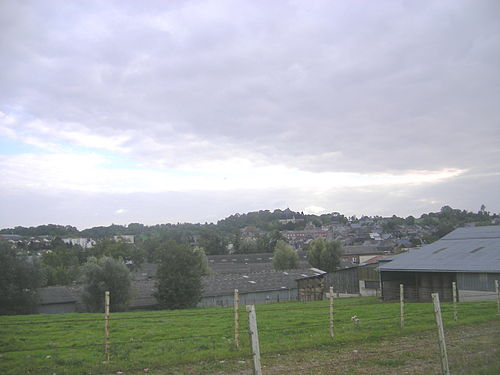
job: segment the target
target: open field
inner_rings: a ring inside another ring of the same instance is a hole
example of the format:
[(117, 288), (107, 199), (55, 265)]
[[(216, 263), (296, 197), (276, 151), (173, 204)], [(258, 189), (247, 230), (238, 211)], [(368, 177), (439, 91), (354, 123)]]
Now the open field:
[[(102, 314), (81, 314), (18, 316), (0, 316), (0, 374), (102, 374), (122, 372), (128, 374), (148, 373), (152, 374), (187, 373), (195, 374), (224, 373), (246, 374), (251, 372), (252, 365), (248, 339), (246, 314), (241, 306), (241, 345), (238, 351), (233, 342), (233, 312), (231, 308), (214, 308), (174, 311), (160, 311), (111, 314), (111, 362), (105, 365), (103, 351), (104, 331)], [(399, 303), (381, 303), (372, 298), (335, 299), (335, 339), (329, 337), (328, 301), (260, 305), (256, 306), (264, 374), (294, 373), (328, 374), (348, 366), (342, 373), (365, 374), (382, 373), (435, 374), (439, 372), (439, 357), (432, 303), (406, 303), (405, 329), (399, 328)], [(472, 374), (496, 374), (500, 361), (498, 356), (500, 324), (500, 317), (496, 315), (496, 304), (491, 301), (458, 304), (458, 322), (453, 321), (452, 304), (442, 303), (444, 325), (449, 342), (450, 367), (453, 373)], [(354, 314), (360, 318), (360, 326), (356, 328), (350, 319)]]

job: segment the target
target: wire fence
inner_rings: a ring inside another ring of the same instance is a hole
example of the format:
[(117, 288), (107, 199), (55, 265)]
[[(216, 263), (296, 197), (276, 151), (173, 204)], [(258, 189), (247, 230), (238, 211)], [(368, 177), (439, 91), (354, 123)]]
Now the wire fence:
[[(33, 318), (7, 319), (0, 320), (0, 372), (5, 374), (25, 372), (47, 374), (64, 372), (75, 374), (106, 374), (125, 370), (129, 372), (155, 369), (167, 374), (170, 369), (186, 366), (214, 371), (219, 368), (241, 370), (252, 370), (251, 335), (248, 329), (248, 315), (240, 308), (238, 340), (235, 335), (234, 311), (228, 307), (219, 310), (173, 311), (142, 313), (111, 313), (109, 317), (110, 335), (108, 342), (111, 349), (109, 362), (105, 360), (104, 316), (95, 314), (78, 318), (43, 317), (39, 320)], [(403, 296), (404, 313), (399, 303), (382, 303), (374, 299), (349, 301), (336, 299), (331, 316), (328, 301), (257, 305), (257, 311), (261, 350), (264, 360), (272, 361), (273, 356), (320, 346), (332, 346), (338, 350), (345, 346), (362, 344), (368, 336), (378, 340), (390, 337), (398, 337), (432, 331), (435, 327), (434, 314), (432, 304), (407, 302), (412, 297), (410, 291)], [(445, 325), (458, 327), (498, 320), (495, 302), (446, 302), (441, 304)], [(387, 350), (353, 354), (348, 352), (339, 355), (338, 359), (326, 359), (317, 368), (334, 367), (358, 361), (369, 362), (369, 358), (397, 353), (407, 353), (415, 348), (402, 346), (393, 351)], [(461, 339), (492, 336), (482, 334), (474, 335), (468, 334)], [(450, 348), (460, 347), (450, 340)], [(439, 370), (438, 354), (434, 368)], [(406, 324), (400, 326), (402, 313)], [(316, 366), (310, 365), (307, 371), (313, 371)], [(331, 338), (330, 324), (335, 333)]]

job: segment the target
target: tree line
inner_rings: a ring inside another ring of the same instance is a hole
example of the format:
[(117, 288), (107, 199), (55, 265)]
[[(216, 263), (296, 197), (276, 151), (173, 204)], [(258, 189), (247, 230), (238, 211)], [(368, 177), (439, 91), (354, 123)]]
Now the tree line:
[[(53, 250), (44, 254), (39, 258), (31, 257), (8, 241), (0, 241), (0, 314), (12, 314), (35, 313), (38, 305), (38, 288), (48, 285), (69, 285), (80, 284), (82, 288), (82, 299), (88, 310), (94, 312), (103, 311), (103, 296), (105, 291), (109, 291), (113, 297), (111, 301), (111, 311), (125, 311), (133, 298), (131, 271), (138, 268), (147, 257), (158, 265), (156, 277), (156, 289), (155, 296), (158, 302), (158, 307), (164, 309), (176, 309), (194, 307), (200, 301), (202, 293), (202, 276), (209, 274), (208, 262), (203, 248), (169, 240), (164, 242), (146, 241), (141, 249), (125, 242), (108, 240), (103, 241), (90, 250), (65, 244), (56, 238)], [(307, 248), (307, 257), (312, 266), (330, 272), (336, 269), (340, 263), (341, 249), (340, 243), (326, 241), (320, 237), (311, 242)], [(299, 264), (297, 252), (281, 239), (277, 239), (274, 246), (273, 266), (277, 270), (287, 270), (297, 268)]]
[[(320, 215), (309, 215), (287, 209), (274, 211), (264, 210), (232, 215), (215, 223), (195, 224), (188, 223), (166, 224), (160, 224), (149, 226), (138, 223), (131, 223), (127, 225), (115, 225), (95, 227), (79, 231), (76, 227), (50, 224), (33, 227), (19, 227), (1, 229), (0, 234), (13, 234), (28, 237), (46, 236), (57, 237), (84, 237), (102, 240), (117, 235), (135, 235), (139, 242), (151, 239), (162, 241), (171, 240), (178, 243), (197, 244), (205, 249), (207, 254), (225, 254), (231, 251), (238, 253), (265, 252), (272, 252), (278, 239), (276, 233), (283, 230), (302, 230), (308, 222), (318, 227), (335, 223), (339, 224), (354, 223), (361, 221), (355, 215), (349, 218), (338, 212)], [(442, 207), (440, 211), (423, 214), (418, 218), (410, 216), (404, 218), (394, 215), (388, 219), (384, 219), (384, 230), (393, 231), (399, 225), (426, 225), (436, 229), (435, 233), (426, 239), (427, 243), (441, 237), (460, 225), (474, 221), (480, 225), (490, 223), (493, 218), (499, 218), (498, 214), (490, 214), (483, 205), (478, 212), (454, 209), (449, 206)], [(246, 227), (254, 227), (261, 232), (253, 242), (241, 237), (241, 229)], [(280, 223), (280, 220), (295, 219), (295, 222)], [(227, 244), (233, 244), (234, 249), (229, 249)], [(383, 218), (374, 217), (375, 221)]]

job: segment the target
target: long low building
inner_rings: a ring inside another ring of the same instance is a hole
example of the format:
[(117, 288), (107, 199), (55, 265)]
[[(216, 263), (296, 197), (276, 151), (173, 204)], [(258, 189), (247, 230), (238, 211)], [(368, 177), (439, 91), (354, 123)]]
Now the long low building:
[(240, 296), (240, 304), (253, 304), (279, 302), (298, 300), (299, 296), (298, 289), (297, 280), (302, 278), (324, 274), (324, 271), (312, 268), (306, 269), (296, 269), (284, 271), (268, 271), (244, 274), (219, 274), (203, 277), (203, 293), (202, 298), (199, 304), (200, 307), (215, 306), (229, 306), (233, 304), (234, 300), (234, 289), (238, 289)]
[(500, 280), (500, 226), (483, 226), (458, 228), (441, 239), (431, 244), (394, 256), (391, 261), (379, 266), (380, 272), (383, 300), (399, 299), (399, 285), (404, 284), (406, 300), (429, 301), (432, 293), (439, 293), (441, 300), (448, 301), (452, 300), (452, 283), (456, 282), (459, 300), (463, 301), (480, 300), (491, 300), (496, 298), (495, 287), (495, 280)]

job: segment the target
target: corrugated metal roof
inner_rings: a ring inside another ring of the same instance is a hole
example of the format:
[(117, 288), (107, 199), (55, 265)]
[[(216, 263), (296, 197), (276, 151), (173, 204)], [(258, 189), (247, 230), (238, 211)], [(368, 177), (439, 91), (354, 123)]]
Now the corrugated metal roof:
[(202, 277), (203, 287), (203, 297), (210, 296), (225, 295), (233, 293), (234, 289), (238, 289), (240, 293), (245, 293), (286, 289), (292, 289), (297, 288), (296, 279), (304, 276), (308, 277), (317, 275), (319, 270), (315, 271), (312, 269), (295, 269), (284, 271), (270, 271), (255, 273), (251, 273), (247, 275), (231, 274), (220, 274)]
[(466, 227), (458, 228), (442, 238), (441, 240), (464, 239), (475, 239), (479, 238), (483, 239), (490, 238), (500, 238), (500, 226), (481, 226), (477, 227)]
[(393, 260), (387, 263), (383, 263), (379, 267), (381, 271), (436, 271), (451, 272), (455, 271), (472, 272), (500, 272), (500, 226), (481, 227), (459, 228), (441, 239), (433, 243), (414, 250), (394, 256)]

